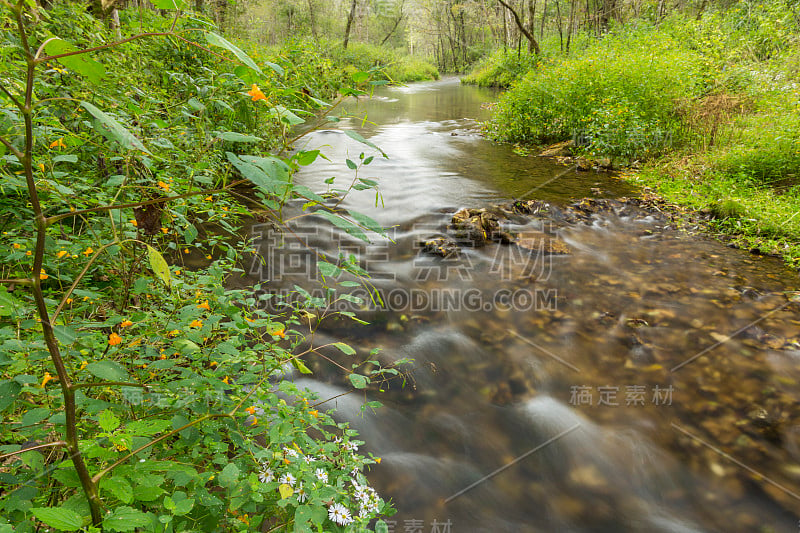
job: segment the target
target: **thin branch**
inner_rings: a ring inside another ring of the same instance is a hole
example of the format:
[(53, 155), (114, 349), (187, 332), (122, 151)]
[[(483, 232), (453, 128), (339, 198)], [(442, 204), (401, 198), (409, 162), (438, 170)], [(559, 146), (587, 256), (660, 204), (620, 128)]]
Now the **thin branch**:
[(231, 414), (214, 414), (206, 415), (194, 421), (190, 422), (179, 428), (173, 430), (147, 443), (132, 451), (125, 456), (99, 472), (92, 478), (92, 482), (96, 484), (109, 472), (138, 453), (188, 428), (211, 419), (222, 418), (230, 418)]
[(2, 136), (0, 136), (0, 142), (8, 148), (18, 159), (22, 164), (24, 157), (23, 152), (21, 152)]
[(47, 443), (29, 447), (21, 449), (17, 451), (1, 455), (0, 456), (0, 460), (27, 452), (52, 447), (63, 446), (65, 447), (69, 445), (64, 441), (55, 441)]
[(2, 90), (11, 100), (18, 109), (23, 110), (23, 106), (19, 100), (7, 89), (6, 89), (5, 85), (0, 82), (0, 90)]
[(146, 384), (132, 383), (128, 382), (110, 381), (106, 381), (104, 382), (73, 383), (71, 387), (74, 390), (81, 388), (101, 387), (106, 386), (123, 386), (140, 388), (149, 389), (150, 387)]

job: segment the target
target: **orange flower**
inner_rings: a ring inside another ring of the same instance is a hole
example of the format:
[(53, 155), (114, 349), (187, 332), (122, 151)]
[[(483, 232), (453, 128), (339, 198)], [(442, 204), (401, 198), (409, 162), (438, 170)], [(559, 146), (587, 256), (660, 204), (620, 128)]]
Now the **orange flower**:
[(138, 225), (138, 222), (134, 219), (135, 220), (131, 220), (130, 223), (135, 227), (139, 226)]
[(122, 339), (119, 335), (115, 333), (111, 333), (109, 336), (108, 344), (111, 346), (117, 345), (121, 343)]
[(55, 379), (49, 372), (46, 372), (44, 376), (43, 380), (41, 384), (41, 388), (44, 388), (49, 381)]
[(214, 367), (218, 366), (218, 363), (215, 361), (211, 361), (209, 364), (210, 367)]
[(133, 325), (133, 322), (129, 320), (125, 320), (119, 325), (124, 328)]
[(157, 184), (159, 188), (161, 188), (166, 191), (169, 192), (170, 188), (170, 186), (164, 182), (163, 181), (159, 181)]
[(167, 234), (169, 232), (168, 228), (164, 227), (162, 227), (161, 230), (163, 234)]
[(253, 101), (263, 100), (267, 101), (267, 98), (261, 90), (256, 84), (253, 84), (251, 90), (246, 93), (251, 96)]
[(87, 257), (93, 253), (94, 253), (94, 250), (90, 247), (81, 253), (86, 256), (88, 256)]
[(63, 256), (68, 254), (68, 252), (63, 250), (60, 250), (56, 255), (59, 259), (63, 257)]
[(189, 325), (189, 327), (201, 328), (203, 325), (202, 321), (198, 319), (194, 319)]
[(310, 410), (309, 413), (316, 418), (318, 418), (319, 414), (319, 411), (317, 410)]
[(38, 166), (41, 172), (45, 172), (45, 165), (42, 163), (41, 162)]
[(166, 360), (167, 359), (167, 355), (164, 353), (163, 352), (160, 356), (161, 361), (162, 360)]
[(200, 309), (210, 310), (210, 306), (208, 301), (206, 300), (196, 306), (199, 310)]
[(280, 339), (285, 339), (285, 328), (282, 328), (278, 330), (271, 333), (274, 336), (282, 338)]
[(211, 201), (213, 200), (213, 196), (210, 195), (210, 196), (205, 197), (204, 200), (207, 201)]
[(379, 464), (381, 463), (382, 459), (383, 458), (378, 457), (376, 458), (375, 459), (376, 463)]
[(221, 380), (226, 384), (230, 384), (229, 382), (229, 378), (230, 377), (226, 376)]
[(245, 411), (252, 415), (256, 413), (255, 412), (256, 408), (253, 406), (246, 408)]
[(50, 143), (49, 147), (50, 149), (55, 148), (66, 148), (66, 146), (63, 141), (63, 137), (62, 137)]
[(39, 278), (40, 276), (40, 280), (44, 280), (48, 279), (49, 276), (48, 276), (43, 268), (42, 270), (41, 268)]

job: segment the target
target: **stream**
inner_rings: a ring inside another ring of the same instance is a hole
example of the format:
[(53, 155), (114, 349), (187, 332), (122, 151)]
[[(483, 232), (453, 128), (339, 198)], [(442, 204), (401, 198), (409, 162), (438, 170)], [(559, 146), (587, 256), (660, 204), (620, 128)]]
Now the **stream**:
[[(375, 357), (386, 365), (407, 357), (406, 378), (348, 396), (349, 380), (321, 358), (308, 357), (313, 376), (294, 376), (298, 383), (331, 400), (321, 405), (359, 431), (366, 450), (383, 459), (367, 474), (378, 492), (397, 507), (389, 532), (797, 532), (800, 516), (800, 304), (789, 291), (799, 290), (798, 276), (775, 258), (760, 256), (678, 230), (667, 212), (610, 199), (637, 195), (637, 190), (610, 174), (578, 171), (541, 157), (516, 155), (511, 147), (490, 142), (478, 134), (479, 122), (490, 117), (486, 105), (498, 97), (493, 91), (461, 85), (455, 77), (439, 81), (381, 88), (374, 97), (348, 101), (344, 108), (353, 115), (336, 126), (356, 130), (387, 153), (388, 158), (332, 128), (312, 132), (299, 143), (298, 149), (320, 149), (328, 159), (300, 169), (296, 181), (316, 191), (327, 190), (326, 179), (336, 176), (335, 186), (346, 188), (354, 177), (344, 159), (359, 161), (359, 153), (376, 156), (357, 176), (379, 181), (383, 206), (372, 191), (354, 191), (341, 205), (368, 215), (387, 228), (391, 241), (371, 233), (369, 245), (311, 216), (293, 222), (294, 238), (279, 242), (266, 225), (256, 223), (250, 228), (263, 256), (241, 283), (265, 283), (273, 291), (317, 288), (314, 247), (335, 263), (340, 249), (355, 256), (386, 305), (372, 305), (363, 287), (341, 288), (364, 298), (364, 303), (340, 302), (369, 322), (366, 326), (342, 317), (321, 322), (313, 337), (314, 345), (342, 339), (358, 350), (356, 358), (333, 350), (322, 352), (346, 366), (368, 358), (371, 349), (381, 348)], [(453, 238), (451, 222), (457, 210), (487, 208), (517, 200), (535, 212), (501, 215), (498, 224), (520, 238), (519, 243), (464, 246), (447, 258), (424, 252), (422, 243), (434, 237)], [(361, 410), (370, 400), (380, 400), (384, 407)]]

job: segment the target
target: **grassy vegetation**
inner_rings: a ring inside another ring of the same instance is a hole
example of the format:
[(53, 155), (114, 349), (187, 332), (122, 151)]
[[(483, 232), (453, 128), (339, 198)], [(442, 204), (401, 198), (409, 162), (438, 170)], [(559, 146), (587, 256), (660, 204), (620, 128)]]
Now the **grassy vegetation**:
[(337, 66), (341, 66), (345, 72), (368, 71), (375, 68), (379, 68), (383, 74), (380, 76), (390, 81), (403, 83), (408, 82), (439, 79), (440, 75), (435, 66), (425, 60), (388, 48), (360, 42), (354, 42), (349, 45), (347, 50), (342, 50), (339, 43), (326, 45), (326, 54)]
[[(656, 23), (641, 19), (617, 26), (611, 33), (566, 56), (548, 52), (524, 74), (512, 80), (501, 80), (512, 88), (500, 98), (488, 134), (501, 141), (539, 145), (574, 139), (574, 154), (593, 158), (610, 157), (618, 168), (633, 165), (642, 170), (629, 179), (653, 187), (668, 199), (699, 208), (713, 208), (728, 199), (744, 207), (744, 212), (714, 219), (712, 229), (734, 236), (744, 245), (783, 255), (788, 261), (800, 265), (800, 199), (800, 58), (800, 17), (796, 5), (770, 1), (757, 5), (741, 2), (719, 11), (706, 12), (701, 19), (675, 14)], [(501, 65), (509, 65), (506, 75), (513, 78), (520, 69), (507, 55), (497, 54), (476, 69), (468, 79), (477, 83), (493, 83), (501, 78)]]

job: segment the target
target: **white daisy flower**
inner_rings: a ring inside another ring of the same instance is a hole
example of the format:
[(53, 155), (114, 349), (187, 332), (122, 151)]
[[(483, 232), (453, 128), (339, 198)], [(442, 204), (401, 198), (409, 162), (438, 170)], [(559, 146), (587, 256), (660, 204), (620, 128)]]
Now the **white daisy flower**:
[(318, 460), (317, 458), (311, 455), (308, 455), (304, 457), (306, 463), (309, 464)]
[(356, 452), (358, 449), (358, 445), (351, 441), (347, 441), (343, 446), (344, 449), (351, 452)]
[(293, 487), (294, 486), (296, 482), (296, 478), (291, 474), (290, 473), (286, 473), (279, 478), (279, 482), (282, 484), (287, 484)]
[(330, 520), (337, 524), (342, 526), (347, 525), (353, 522), (350, 512), (345, 506), (339, 503), (334, 503), (329, 507), (329, 511), (328, 516)]
[(259, 480), (263, 483), (268, 483), (275, 480), (273, 471), (265, 466), (262, 470), (259, 475)]
[(298, 503), (302, 503), (306, 501), (308, 497), (308, 493), (305, 490), (302, 483), (301, 482), (299, 486), (295, 491), (296, 496), (297, 494)]
[(315, 476), (316, 476), (318, 480), (322, 481), (323, 483), (327, 483), (328, 481), (328, 476), (327, 472), (323, 469), (321, 468), (317, 468), (315, 472)]

